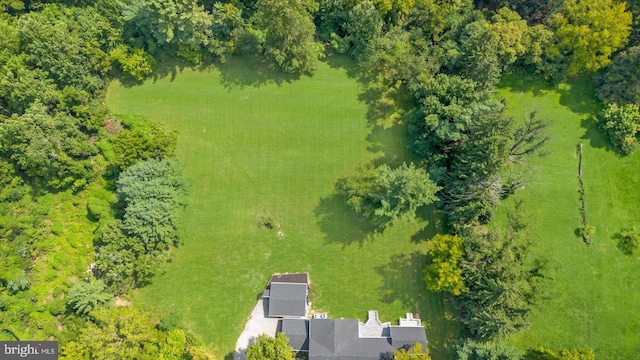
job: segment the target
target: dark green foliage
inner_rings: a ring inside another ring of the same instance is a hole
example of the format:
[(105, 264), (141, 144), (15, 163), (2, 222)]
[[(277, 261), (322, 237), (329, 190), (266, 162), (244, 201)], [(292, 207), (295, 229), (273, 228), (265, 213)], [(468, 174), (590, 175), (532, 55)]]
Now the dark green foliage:
[(379, 92), (383, 92), (400, 84), (407, 84), (411, 87), (413, 83), (418, 82), (422, 79), (429, 78), (439, 71), (444, 62), (440, 47), (424, 47), (421, 43), (416, 44), (412, 34), (399, 27), (393, 27), (371, 41), (359, 59), (361, 77), (366, 81), (369, 88)]
[(501, 72), (501, 65), (498, 58), (499, 47), (501, 46), (498, 35), (489, 27), (486, 21), (482, 20), (477, 20), (465, 25), (456, 41), (457, 45), (455, 48), (447, 50), (450, 71), (454, 74), (473, 80), (478, 84), (481, 89), (490, 89), (498, 82)]
[(337, 48), (339, 52), (348, 52), (357, 60), (366, 49), (369, 43), (382, 35), (383, 21), (378, 11), (371, 1), (363, 1), (355, 6), (348, 14), (348, 18), (343, 28), (347, 34), (343, 39), (337, 35), (333, 35), (334, 41), (332, 42), (333, 46)]
[(541, 277), (542, 264), (528, 256), (531, 243), (526, 233), (525, 215), (521, 213), (521, 209), (518, 206), (510, 211), (508, 222), (504, 230), (492, 228), (480, 231), (469, 228), (461, 235), (464, 240), (464, 255), (461, 261), (464, 281), (468, 291), (459, 296), (462, 322), (470, 336), (483, 341), (506, 336), (528, 326), (527, 318), (536, 299), (536, 291), (538, 282)]
[(640, 46), (633, 46), (617, 54), (612, 60), (611, 64), (601, 72), (594, 76), (594, 84), (596, 88), (596, 94), (602, 101), (621, 104), (632, 103), (640, 106)]
[(212, 38), (207, 49), (211, 53), (215, 55), (223, 61), (229, 56), (233, 54), (236, 49), (236, 40), (245, 30), (246, 22), (243, 18), (243, 11), (237, 7), (232, 3), (223, 3), (217, 2), (213, 4), (212, 15)]
[(634, 255), (640, 252), (640, 231), (634, 227), (630, 228), (623, 229), (615, 236), (618, 240), (618, 247), (624, 254), (629, 255)]
[(116, 35), (107, 21), (91, 8), (81, 9), (65, 9), (53, 6), (46, 6), (44, 12), (30, 13), (21, 17), (18, 22), (18, 26), (21, 42), (21, 47), (26, 55), (26, 60), (28, 64), (46, 72), (51, 79), (61, 88), (65, 86), (73, 86), (89, 92), (94, 92), (104, 87), (104, 82), (100, 76), (109, 68), (106, 60), (108, 48)]
[(434, 195), (439, 189), (431, 180), (425, 171), (412, 165), (404, 164), (394, 170), (385, 164), (375, 169), (362, 169), (360, 173), (353, 177), (340, 180), (337, 185), (338, 190), (348, 198), (347, 203), (357, 212), (361, 214), (372, 223), (380, 227), (384, 227), (405, 216), (415, 216), (419, 207), (433, 203), (438, 198)]
[(609, 139), (616, 149), (618, 151), (626, 155), (632, 153), (637, 147), (637, 135), (640, 124), (640, 111), (637, 105), (633, 104), (628, 104), (619, 106), (614, 103), (607, 105), (598, 115), (596, 119), (599, 126)]
[(178, 49), (179, 45), (198, 48), (208, 45), (211, 35), (212, 18), (196, 0), (137, 0), (123, 4), (123, 17), (125, 21), (123, 36), (130, 45), (136, 48), (142, 48), (153, 54), (157, 54), (162, 50), (174, 55)]
[(151, 159), (139, 163), (129, 168), (121, 174), (118, 180), (118, 196), (126, 205), (122, 228), (128, 236), (140, 238), (148, 251), (167, 249), (170, 245), (176, 245), (178, 240), (177, 231), (178, 226), (176, 210), (183, 204), (186, 182), (181, 165), (177, 160), (155, 160)]
[(560, 8), (562, 4), (562, 0), (492, 0), (487, 1), (481, 1), (481, 2), (494, 4), (508, 7), (518, 12), (523, 18), (527, 19), (528, 22), (536, 24), (542, 23)]
[(521, 352), (516, 348), (505, 340), (501, 340), (493, 342), (478, 342), (471, 340), (466, 340), (463, 344), (457, 346), (457, 359), (462, 360), (519, 360), (523, 359)]
[(105, 285), (103, 281), (92, 278), (88, 282), (84, 282), (76, 285), (70, 289), (67, 300), (68, 306), (78, 315), (86, 315), (93, 311), (98, 309), (105, 305), (113, 296), (105, 291)]
[(60, 114), (54, 116), (48, 115), (41, 106), (34, 106), (21, 116), (15, 115), (0, 122), (0, 152), (28, 176), (36, 180), (43, 185), (58, 189), (71, 187), (76, 181), (90, 179), (93, 175), (90, 157), (96, 154), (96, 148), (88, 141), (89, 137), (78, 129), (78, 119)]
[(491, 93), (479, 89), (474, 82), (459, 77), (440, 74), (434, 78), (416, 85), (414, 91), (418, 107), (409, 117), (408, 127), (410, 139), (410, 145), (416, 154), (427, 160), (432, 178), (443, 187), (442, 194), (449, 221), (451, 225), (472, 223), (482, 217), (489, 217), (492, 209), (503, 194), (506, 181), (501, 174), (509, 156), (509, 152), (513, 139), (514, 128), (511, 120), (503, 116), (504, 105), (491, 97)]
[(177, 136), (176, 132), (166, 133), (160, 124), (152, 122), (146, 119), (133, 116), (123, 117), (123, 124), (125, 128), (112, 138), (112, 149), (115, 153), (115, 157), (112, 162), (115, 165), (122, 171), (140, 160), (144, 160), (153, 158), (160, 159), (172, 156), (176, 146)]
[(262, 360), (266, 359), (273, 360), (292, 360), (292, 353), (293, 349), (289, 345), (289, 340), (284, 333), (279, 332), (274, 339), (265, 334), (260, 334), (251, 345), (247, 348), (246, 353), (247, 360)]
[(264, 54), (279, 68), (285, 72), (295, 74), (312, 74), (315, 70), (317, 61), (322, 56), (323, 46), (315, 41), (315, 27), (313, 23), (311, 13), (315, 11), (317, 6), (314, 0), (258, 0), (256, 5), (257, 9), (253, 22), (265, 33)]

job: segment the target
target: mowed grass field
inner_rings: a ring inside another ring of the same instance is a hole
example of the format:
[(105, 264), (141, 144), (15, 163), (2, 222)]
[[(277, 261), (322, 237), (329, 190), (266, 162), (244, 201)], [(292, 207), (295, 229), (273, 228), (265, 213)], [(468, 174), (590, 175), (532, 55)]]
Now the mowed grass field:
[[(623, 227), (640, 226), (640, 151), (628, 157), (621, 157), (613, 150), (588, 116), (599, 109), (587, 79), (551, 88), (539, 82), (523, 80), (517, 76), (507, 76), (502, 81), (499, 92), (506, 100), (511, 115), (520, 120), (532, 110), (538, 108), (540, 118), (549, 120), (551, 139), (540, 156), (536, 155), (526, 161), (532, 173), (526, 188), (518, 193), (531, 217), (531, 230), (538, 238), (534, 251), (548, 261), (550, 280), (544, 288), (543, 299), (533, 313), (531, 328), (516, 335), (514, 340), (523, 348), (544, 346), (554, 348), (594, 348), (597, 359), (637, 359), (640, 355), (640, 258), (623, 255), (616, 245), (615, 235)], [(597, 228), (589, 246), (573, 233), (579, 225), (578, 162), (577, 145), (583, 143), (584, 164), (583, 169), (587, 222)]]
[[(334, 192), (334, 184), (339, 179), (353, 174), (358, 167), (373, 160), (398, 164), (408, 159), (401, 125), (392, 123), (372, 125), (367, 104), (359, 99), (363, 91), (342, 67), (323, 62), (314, 76), (294, 80), (257, 69), (239, 60), (218, 68), (199, 70), (185, 69), (131, 88), (114, 81), (106, 97), (113, 113), (120, 114), (138, 114), (162, 122), (179, 133), (177, 154), (192, 182), (189, 204), (184, 212), (184, 245), (175, 251), (175, 258), (164, 275), (157, 277), (153, 283), (134, 294), (134, 303), (142, 303), (167, 313), (175, 313), (219, 358), (231, 352), (249, 314), (270, 275), (276, 272), (310, 272), (313, 308), (326, 311), (333, 317), (356, 317), (364, 321), (369, 309), (378, 309), (382, 321), (395, 321), (406, 312), (418, 313), (423, 320), (435, 359), (445, 358), (444, 346), (459, 336), (459, 327), (453, 320), (450, 306), (444, 297), (426, 292), (422, 279), (424, 243), (416, 233), (428, 236), (438, 227), (437, 220), (400, 223), (379, 234), (358, 219)], [(280, 227), (272, 230), (259, 226), (261, 217), (272, 217)], [(284, 239), (278, 236), (277, 231), (284, 232)], [(336, 64), (345, 60), (331, 59)]]

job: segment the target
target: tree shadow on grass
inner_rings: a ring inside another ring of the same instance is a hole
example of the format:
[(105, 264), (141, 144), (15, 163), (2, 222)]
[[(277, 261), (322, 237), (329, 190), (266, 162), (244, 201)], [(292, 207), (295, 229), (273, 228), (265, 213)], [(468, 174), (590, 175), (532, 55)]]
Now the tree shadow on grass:
[(437, 294), (427, 291), (423, 278), (422, 269), (426, 261), (426, 255), (417, 251), (409, 254), (400, 254), (392, 256), (387, 264), (377, 267), (376, 271), (383, 279), (383, 284), (380, 289), (381, 301), (387, 303), (400, 302), (407, 311), (412, 311), (420, 317), (426, 329), (429, 348), (434, 358), (447, 358), (448, 350), (460, 336), (460, 325), (453, 311), (454, 307), (449, 296), (441, 294)]
[(328, 64), (331, 68), (345, 70), (348, 76), (353, 79), (358, 79), (360, 76), (360, 71), (356, 61), (351, 58), (347, 55), (341, 54), (337, 54), (333, 52), (328, 51), (325, 57), (322, 61)]
[(581, 127), (585, 129), (585, 134), (580, 138), (588, 141), (590, 147), (600, 149), (604, 149), (607, 151), (614, 152), (619, 157), (623, 156), (618, 153), (602, 131), (599, 128), (595, 120), (595, 116), (589, 116), (581, 121)]
[(514, 73), (504, 73), (497, 87), (507, 89), (514, 92), (526, 93), (531, 92), (536, 97), (543, 96), (545, 91), (549, 91), (553, 90), (553, 86), (543, 80), (531, 77), (526, 74)]
[(347, 199), (344, 195), (334, 194), (328, 197), (322, 198), (314, 210), (314, 214), (319, 228), (325, 235), (325, 244), (341, 243), (343, 249), (348, 246), (356, 243), (362, 246), (366, 240), (373, 240), (375, 236), (380, 230), (357, 213), (350, 207), (346, 204)]
[(412, 235), (411, 240), (414, 243), (418, 243), (429, 240), (437, 234), (442, 234), (447, 233), (447, 229), (445, 227), (445, 223), (441, 217), (435, 205), (431, 203), (431, 205), (423, 207), (417, 211), (417, 216), (426, 221), (425, 226)]
[(300, 78), (300, 75), (286, 73), (273, 69), (272, 65), (268, 62), (259, 57), (233, 57), (227, 61), (216, 65), (222, 76), (222, 85), (227, 89), (241, 88), (249, 86), (254, 87), (260, 87), (269, 84), (276, 84), (279, 86), (285, 83), (290, 83)]
[(594, 114), (601, 109), (600, 103), (596, 99), (590, 77), (581, 77), (558, 85), (557, 89), (560, 94), (560, 104), (567, 107), (577, 114)]

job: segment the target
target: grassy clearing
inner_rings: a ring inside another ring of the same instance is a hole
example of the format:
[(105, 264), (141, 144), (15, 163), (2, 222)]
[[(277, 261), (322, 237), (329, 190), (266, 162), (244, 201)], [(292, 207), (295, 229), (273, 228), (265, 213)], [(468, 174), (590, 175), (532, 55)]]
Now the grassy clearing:
[[(615, 234), (623, 227), (640, 226), (640, 175), (640, 151), (628, 157), (621, 157), (614, 152), (588, 116), (598, 110), (588, 79), (562, 85), (555, 89), (538, 82), (523, 80), (515, 76), (506, 76), (501, 83), (500, 94), (506, 98), (510, 114), (518, 119), (537, 107), (540, 117), (550, 120), (550, 133), (553, 138), (543, 150), (543, 154), (528, 159), (532, 174), (530, 183), (519, 194), (532, 218), (532, 230), (539, 240), (535, 247), (535, 252), (549, 260), (550, 275), (553, 279), (545, 288), (544, 299), (533, 313), (532, 328), (515, 336), (515, 341), (523, 348), (545, 346), (556, 348), (592, 347), (599, 359), (635, 359), (640, 352), (638, 337), (640, 329), (640, 313), (636, 310), (640, 300), (640, 263), (638, 258), (625, 256), (616, 246)], [(576, 146), (583, 142), (585, 196), (587, 221), (597, 229), (590, 245), (586, 245), (573, 233), (580, 224), (577, 175), (578, 161)]]
[[(416, 232), (429, 237), (437, 223), (401, 223), (379, 235), (353, 215), (332, 189), (337, 179), (353, 174), (358, 166), (373, 160), (399, 163), (407, 158), (401, 124), (387, 123), (370, 124), (367, 103), (358, 100), (362, 90), (348, 75), (341, 59), (331, 59), (331, 63), (322, 63), (313, 78), (290, 79), (258, 69), (240, 61), (200, 71), (188, 69), (133, 87), (126, 87), (116, 82), (110, 87), (107, 99), (113, 112), (139, 114), (162, 122), (179, 132), (178, 154), (193, 182), (189, 204), (184, 213), (184, 246), (177, 250), (166, 274), (136, 294), (135, 299), (164, 311), (177, 313), (186, 325), (221, 357), (231, 352), (258, 295), (272, 272), (310, 272), (314, 295), (313, 308), (329, 311), (331, 316), (365, 318), (367, 309), (378, 309), (382, 320), (394, 321), (406, 312), (419, 313), (427, 327), (427, 335), (436, 359), (444, 357), (444, 346), (460, 334), (447, 301), (424, 290), (421, 273), (424, 243), (416, 242)], [(271, 216), (280, 226), (284, 239), (279, 238), (277, 231), (258, 227), (262, 216)]]

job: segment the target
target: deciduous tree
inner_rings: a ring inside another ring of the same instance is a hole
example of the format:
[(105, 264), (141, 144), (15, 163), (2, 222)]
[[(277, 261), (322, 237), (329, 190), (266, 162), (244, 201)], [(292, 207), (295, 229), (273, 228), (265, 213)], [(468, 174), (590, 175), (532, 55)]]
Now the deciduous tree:
[(426, 285), (429, 290), (438, 292), (445, 291), (449, 292), (456, 296), (467, 290), (466, 289), (462, 276), (462, 270), (460, 266), (460, 261), (463, 254), (463, 241), (459, 236), (444, 234), (446, 235), (439, 235), (434, 236), (428, 243), (426, 252), (430, 261), (423, 271)]
[(640, 111), (638, 106), (634, 104), (628, 104), (619, 106), (614, 103), (606, 105), (608, 106), (600, 112), (597, 117), (597, 122), (600, 127), (608, 137), (611, 142), (617, 150), (624, 154), (629, 154), (635, 150), (637, 146), (637, 135), (640, 125)]
[(254, 19), (255, 24), (266, 33), (264, 48), (265, 55), (270, 59), (281, 69), (286, 72), (296, 74), (312, 74), (315, 70), (317, 61), (321, 57), (323, 49), (321, 44), (315, 41), (315, 27), (313, 23), (311, 14), (316, 10), (317, 5), (314, 0), (258, 0), (256, 5), (257, 9)]
[(381, 227), (385, 226), (405, 216), (415, 216), (416, 210), (420, 207), (434, 202), (437, 198), (435, 194), (439, 189), (431, 180), (426, 172), (412, 164), (408, 165), (404, 164), (394, 170), (385, 164), (375, 169), (363, 169), (357, 176), (340, 180), (337, 185), (338, 190), (347, 196), (347, 203), (373, 223)]
[(279, 332), (274, 339), (265, 334), (261, 334), (246, 350), (246, 355), (248, 360), (262, 360), (266, 359), (273, 360), (291, 360), (293, 350), (289, 344), (289, 340), (284, 333)]
[(632, 17), (631, 13), (626, 10), (625, 2), (618, 3), (613, 0), (566, 0), (562, 10), (554, 15), (549, 22), (555, 33), (555, 42), (549, 49), (549, 58), (555, 58), (564, 57), (568, 59), (567, 76), (573, 76), (583, 73), (592, 73), (608, 65), (610, 56), (613, 52), (622, 48), (627, 42), (630, 33)]

